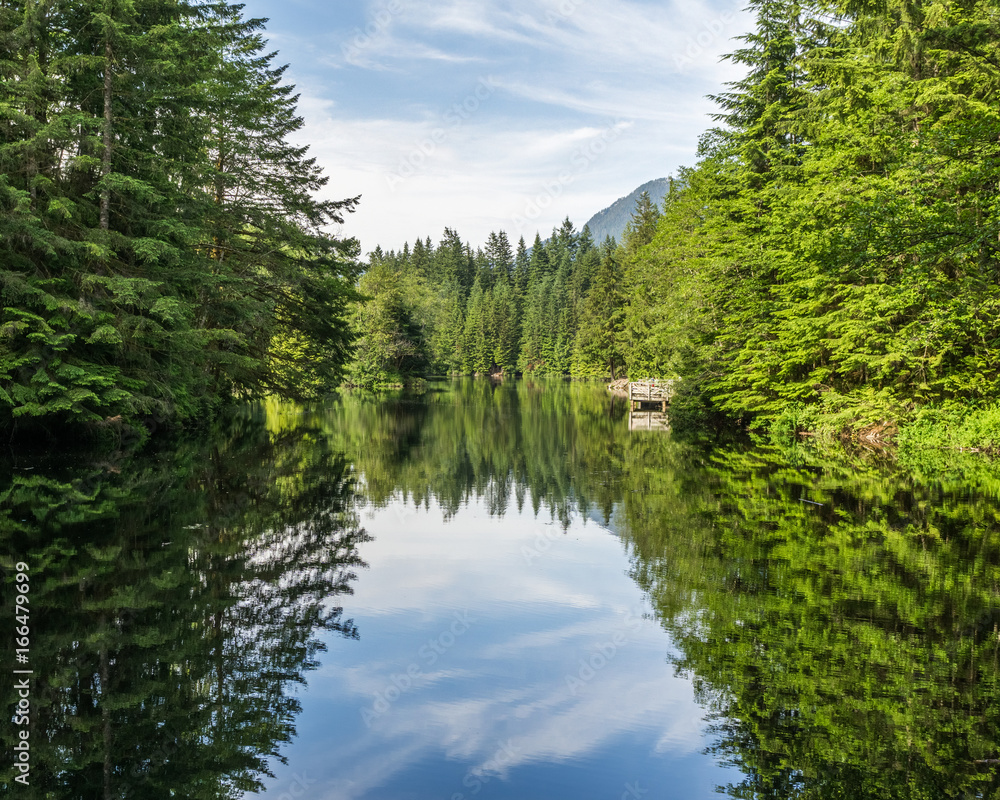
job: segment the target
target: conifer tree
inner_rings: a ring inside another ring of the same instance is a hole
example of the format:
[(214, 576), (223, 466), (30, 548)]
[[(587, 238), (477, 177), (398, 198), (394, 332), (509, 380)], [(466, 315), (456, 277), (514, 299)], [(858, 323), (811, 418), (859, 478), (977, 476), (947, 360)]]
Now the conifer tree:
[(552, 276), (544, 274), (530, 281), (524, 309), (522, 335), (518, 367), (521, 372), (525, 373), (545, 370), (547, 361), (551, 359), (552, 318), (550, 314), (552, 286)]
[[(212, 221), (212, 282), (224, 290), (205, 289), (204, 304), (219, 304), (203, 310), (206, 328), (226, 331), (219, 348), (230, 365), (226, 373), (238, 394), (253, 394), (262, 386), (276, 394), (295, 397), (305, 383), (332, 388), (339, 378), (351, 339), (344, 308), (353, 295), (342, 274), (344, 263), (353, 254), (354, 242), (335, 242), (322, 232), (325, 225), (341, 222), (357, 201), (316, 201), (313, 196), (328, 182), (305, 147), (291, 145), (288, 140), (304, 123), (296, 112), (292, 88), (281, 83), (286, 67), (272, 67), (273, 54), (263, 55), (262, 20), (241, 20), (237, 9), (226, 7), (221, 29), (231, 40), (217, 63), (215, 80), (209, 84), (210, 156), (214, 167)], [(244, 348), (242, 359), (229, 354)]]
[(595, 248), (595, 244), (589, 225), (585, 225), (579, 235), (576, 255), (577, 259), (581, 259), (590, 251)]
[(564, 254), (569, 256), (571, 261), (576, 257), (580, 243), (580, 237), (570, 219), (566, 217), (559, 227), (553, 230), (553, 235), (549, 245), (555, 249), (550, 251), (558, 256), (551, 259), (553, 264), (558, 264)]
[(660, 217), (659, 209), (652, 202), (648, 192), (643, 192), (638, 199), (631, 218), (626, 228), (623, 240), (623, 245), (627, 254), (632, 255), (651, 242), (655, 234)]
[(489, 306), (489, 296), (477, 278), (470, 294), (464, 322), (463, 337), (463, 367), (466, 372), (483, 375), (491, 373), (493, 365), (493, 350), (490, 333), (492, 318)]
[(496, 279), (493, 271), (491, 262), (483, 248), (477, 248), (472, 258), (473, 268), (473, 272), (475, 279), (480, 285), (484, 292), (490, 291)]
[(491, 294), (490, 301), (490, 310), (492, 318), (491, 335), (494, 343), (492, 361), (506, 376), (517, 372), (520, 340), (520, 316), (519, 302), (514, 289), (502, 272)]
[(546, 361), (546, 373), (551, 374), (566, 374), (570, 370), (573, 342), (576, 332), (576, 321), (575, 309), (570, 298), (573, 264), (570, 248), (564, 243), (561, 250), (562, 254), (552, 285), (552, 293), (549, 304), (549, 320), (555, 321), (555, 331), (548, 345), (548, 357)]
[(546, 277), (551, 272), (551, 265), (546, 248), (537, 232), (530, 254), (529, 279), (531, 283), (537, 283)]
[(514, 273), (513, 284), (516, 292), (519, 298), (524, 299), (526, 295), (531, 272), (531, 259), (527, 249), (523, 235), (519, 240), (514, 261)]
[(749, 68), (745, 77), (728, 85), (730, 90), (712, 97), (723, 110), (713, 116), (726, 125), (724, 136), (731, 138), (733, 150), (739, 154), (742, 164), (751, 174), (762, 175), (776, 167), (797, 163), (803, 151), (803, 137), (797, 133), (803, 123), (795, 118), (808, 102), (807, 82), (802, 55), (804, 49), (816, 46), (815, 28), (809, 25), (806, 8), (797, 0), (753, 0), (747, 9), (756, 12), (756, 30), (738, 38), (746, 45), (725, 57)]
[(412, 256), (413, 269), (424, 278), (429, 278), (431, 274), (431, 264), (433, 260), (434, 254), (433, 246), (428, 247), (423, 240), (417, 238), (414, 244)]
[(514, 257), (507, 234), (501, 230), (499, 233), (491, 232), (489, 236), (485, 250), (485, 255), (494, 281), (498, 281), (503, 277), (509, 281), (513, 276), (514, 266)]
[(460, 288), (463, 305), (472, 287), (475, 274), (465, 246), (457, 232), (450, 228), (445, 228), (443, 237), (435, 253), (435, 272), (438, 281), (453, 280)]
[(581, 377), (604, 377), (617, 378), (624, 365), (624, 296), (622, 288), (622, 272), (618, 248), (609, 237), (600, 249), (600, 259), (580, 314), (580, 322), (576, 335), (571, 374)]
[(4, 3), (0, 119), (0, 424), (40, 417), (48, 426), (113, 417), (180, 420), (204, 413), (232, 395), (296, 394), (301, 385), (331, 387), (341, 372), (350, 342), (344, 308), (353, 298), (353, 244), (336, 242), (321, 231), (354, 205), (312, 200), (324, 180), (313, 162), (287, 140), (301, 125), (290, 90), (262, 52), (259, 21), (244, 21), (235, 5), (145, 0), (108, 0), (90, 4)]

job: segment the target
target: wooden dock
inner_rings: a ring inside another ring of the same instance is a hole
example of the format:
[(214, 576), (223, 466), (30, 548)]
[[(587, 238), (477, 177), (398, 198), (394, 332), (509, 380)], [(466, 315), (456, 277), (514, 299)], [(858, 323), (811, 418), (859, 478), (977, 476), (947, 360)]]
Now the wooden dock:
[(638, 411), (652, 407), (657, 408), (662, 412), (666, 412), (669, 403), (673, 395), (673, 381), (667, 380), (650, 379), (643, 381), (632, 382), (628, 384), (628, 397), (631, 411)]

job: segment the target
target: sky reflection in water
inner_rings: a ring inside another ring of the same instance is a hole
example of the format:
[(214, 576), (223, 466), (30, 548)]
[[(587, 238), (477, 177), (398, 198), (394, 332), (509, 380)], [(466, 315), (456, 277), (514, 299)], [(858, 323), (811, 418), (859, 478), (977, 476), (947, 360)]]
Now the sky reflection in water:
[(277, 770), (266, 796), (277, 797), (301, 780), (308, 783), (309, 798), (529, 798), (710, 797), (733, 778), (707, 755), (702, 709), (695, 702), (691, 685), (666, 662), (670, 644), (631, 578), (622, 542), (602, 524), (577, 516), (566, 531), (543, 509), (536, 519), (529, 506), (494, 519), (475, 501), (448, 520), (434, 504), (428, 511), (397, 500), (384, 509), (370, 510), (362, 522), (375, 539), (362, 549), (370, 569), (362, 573), (344, 609), (360, 628), (360, 642), (333, 640), (304, 693), (297, 740), (287, 749), (288, 765)]

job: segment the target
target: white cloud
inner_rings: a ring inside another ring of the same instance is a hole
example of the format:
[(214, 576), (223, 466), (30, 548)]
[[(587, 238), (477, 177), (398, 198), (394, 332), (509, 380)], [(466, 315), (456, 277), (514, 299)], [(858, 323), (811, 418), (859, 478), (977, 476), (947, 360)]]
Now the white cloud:
[[(648, 179), (665, 176), (687, 161), (700, 131), (707, 126), (708, 103), (673, 118), (675, 126), (688, 132), (682, 141), (655, 135), (655, 123), (621, 123), (614, 138), (602, 144), (599, 138), (606, 129), (591, 125), (555, 125), (546, 120), (499, 123), (495, 118), (473, 117), (458, 126), (448, 126), (440, 117), (417, 120), (365, 119), (344, 120), (329, 111), (326, 105), (306, 93), (301, 106), (308, 123), (301, 135), (332, 179), (325, 193), (332, 198), (362, 195), (360, 210), (349, 218), (343, 233), (359, 237), (368, 251), (378, 244), (388, 249), (427, 235), (437, 242), (445, 226), (454, 227), (477, 247), (492, 230), (506, 229), (512, 236), (525, 235), (530, 241), (537, 227), (543, 237), (567, 215), (580, 227), (592, 215)], [(545, 187), (567, 172), (572, 181), (560, 183), (549, 207), (521, 231), (513, 223), (535, 202), (552, 194)], [(594, 141), (604, 149), (593, 157), (583, 146)]]
[[(741, 1), (654, 3), (625, 0), (447, 0), (379, 0), (366, 6), (367, 23), (350, 22), (344, 29), (282, 29), (280, 13), (271, 13), (284, 60), (290, 60), (302, 95), (300, 110), (307, 122), (301, 135), (330, 177), (329, 198), (363, 195), (359, 211), (350, 217), (342, 233), (359, 237), (364, 248), (397, 248), (421, 235), (437, 241), (446, 225), (478, 247), (492, 229), (533, 238), (536, 228), (544, 236), (567, 215), (580, 227), (592, 215), (647, 180), (664, 176), (693, 161), (698, 136), (712, 124), (713, 103), (705, 98), (741, 73), (739, 68), (718, 58), (735, 46), (730, 40), (750, 27)], [(553, 197), (545, 188), (565, 172), (581, 141), (617, 120), (634, 124), (584, 170), (571, 170), (572, 180)], [(485, 99), (475, 95), (483, 77), (491, 79), (493, 90)], [(547, 206), (529, 219), (524, 213), (541, 199)], [(266, 5), (277, 0), (250, 0), (250, 5)]]
[[(399, 775), (425, 759), (443, 757), (467, 763), (469, 774), (481, 774), (498, 765), (500, 776), (521, 766), (537, 763), (562, 764), (585, 760), (620, 737), (642, 728), (651, 731), (654, 751), (676, 757), (691, 754), (704, 747), (703, 710), (696, 704), (689, 682), (673, 676), (663, 662), (664, 638), (649, 625), (620, 647), (619, 654), (578, 689), (569, 688), (566, 678), (576, 674), (577, 663), (571, 658), (563, 665), (555, 665), (540, 679), (516, 689), (493, 690), (486, 696), (461, 696), (462, 686), (481, 686), (493, 661), (499, 662), (498, 674), (512, 661), (536, 664), (548, 657), (555, 643), (564, 652), (589, 656), (595, 647), (594, 630), (582, 628), (566, 640), (566, 629), (554, 631), (551, 639), (542, 628), (525, 634), (513, 651), (489, 650), (461, 660), (466, 664), (479, 664), (479, 673), (467, 666), (456, 674), (475, 679), (463, 684), (459, 678), (446, 687), (448, 700), (423, 685), (412, 688), (341, 756), (343, 766), (327, 787), (330, 797), (355, 798)], [(509, 743), (509, 753), (496, 765), (499, 743)], [(542, 605), (535, 610), (545, 619)]]

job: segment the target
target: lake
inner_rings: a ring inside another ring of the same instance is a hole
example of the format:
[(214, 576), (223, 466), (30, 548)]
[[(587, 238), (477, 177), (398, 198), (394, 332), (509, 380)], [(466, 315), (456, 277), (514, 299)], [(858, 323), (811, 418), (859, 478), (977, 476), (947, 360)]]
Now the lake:
[[(1000, 469), (986, 459), (960, 454), (894, 454), (805, 445), (695, 443), (671, 435), (667, 420), (634, 416), (599, 385), (544, 380), (432, 382), (424, 392), (381, 396), (348, 394), (316, 408), (270, 403), (239, 410), (209, 430), (141, 452), (94, 457), (9, 458), (0, 485), (6, 664), (29, 674), (29, 709), (15, 726), (19, 693), (12, 680), (3, 693), (13, 721), (3, 726), (5, 795), (29, 798), (314, 798), (318, 800), (506, 800), (656, 798), (972, 798), (1000, 796)], [(30, 608), (30, 652), (15, 661), (15, 608)], [(19, 730), (28, 730), (30, 782), (15, 782)], [(15, 607), (16, 579), (29, 584), (29, 603)]]

